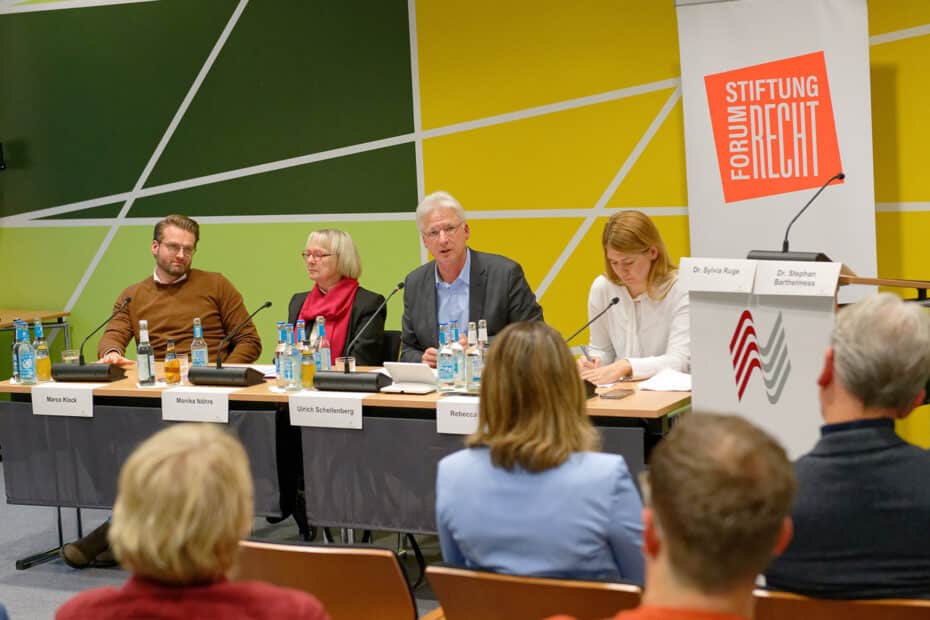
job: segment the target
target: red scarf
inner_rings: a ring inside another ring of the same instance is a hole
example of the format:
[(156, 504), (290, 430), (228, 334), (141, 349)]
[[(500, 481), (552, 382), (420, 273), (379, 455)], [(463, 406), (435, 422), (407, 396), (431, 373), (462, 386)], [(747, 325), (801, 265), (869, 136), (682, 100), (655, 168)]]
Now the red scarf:
[(325, 294), (316, 284), (306, 298), (298, 317), (306, 322), (309, 331), (316, 328), (314, 324), (317, 316), (323, 316), (325, 320), (325, 332), (330, 343), (332, 360), (343, 355), (343, 349), (346, 344), (351, 311), (358, 285), (358, 280), (344, 277)]

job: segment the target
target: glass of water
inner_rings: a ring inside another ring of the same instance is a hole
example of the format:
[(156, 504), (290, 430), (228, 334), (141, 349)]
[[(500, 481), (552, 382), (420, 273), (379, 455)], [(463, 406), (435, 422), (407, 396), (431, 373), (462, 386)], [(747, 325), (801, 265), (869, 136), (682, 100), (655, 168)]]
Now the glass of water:
[(177, 360), (179, 361), (180, 369), (180, 383), (183, 385), (188, 383), (189, 359), (188, 354), (177, 354)]

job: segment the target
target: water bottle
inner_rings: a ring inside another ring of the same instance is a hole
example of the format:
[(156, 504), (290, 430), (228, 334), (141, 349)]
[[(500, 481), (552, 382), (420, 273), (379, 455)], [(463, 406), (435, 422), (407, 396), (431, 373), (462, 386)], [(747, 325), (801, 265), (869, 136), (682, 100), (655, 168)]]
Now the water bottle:
[(208, 364), (208, 347), (206, 342), (203, 337), (203, 331), (200, 317), (193, 319), (193, 338), (191, 343), (190, 360), (191, 367), (206, 367)]
[(455, 391), (455, 359), (451, 348), (447, 340), (447, 323), (440, 324), (439, 339), (439, 348), (437, 365), (438, 375), (437, 387), (439, 391), (445, 393)]
[(154, 350), (149, 341), (148, 325), (147, 320), (139, 320), (139, 326), (140, 336), (137, 348), (137, 357), (138, 383), (141, 385), (155, 385), (156, 381), (155, 370)]
[(277, 324), (278, 340), (274, 354), (274, 360), (276, 379), (276, 386), (282, 388), (286, 388), (286, 380), (284, 376), (284, 357), (287, 347), (286, 322), (280, 320)]
[(37, 383), (36, 374), (36, 360), (35, 351), (29, 340), (29, 333), (28, 324), (24, 323), (20, 323), (19, 328), (19, 345), (17, 349), (19, 378), (19, 383), (25, 385), (33, 385)]
[(457, 391), (465, 390), (466, 386), (466, 369), (465, 350), (459, 340), (458, 320), (451, 320), (449, 327), (451, 333), (450, 346), (455, 364), (454, 381), (454, 386)]
[(468, 392), (475, 393), (480, 392), (481, 371), (483, 358), (477, 340), (477, 328), (475, 322), (469, 322), (468, 326), (466, 358), (466, 388)]
[(330, 371), (332, 368), (331, 347), (325, 333), (325, 318), (322, 316), (316, 316), (317, 339), (314, 354), (317, 371)]
[(20, 379), (19, 370), (19, 363), (18, 350), (21, 339), (21, 321), (18, 319), (14, 319), (13, 323), (14, 329), (14, 335), (12, 347), (12, 371), (11, 384), (18, 384)]

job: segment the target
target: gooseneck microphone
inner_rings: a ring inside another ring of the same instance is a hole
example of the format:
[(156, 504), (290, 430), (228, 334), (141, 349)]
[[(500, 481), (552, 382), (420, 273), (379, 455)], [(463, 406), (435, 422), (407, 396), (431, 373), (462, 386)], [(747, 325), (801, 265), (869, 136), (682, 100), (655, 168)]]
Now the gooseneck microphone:
[(788, 238), (791, 227), (800, 216), (817, 198), (826, 188), (828, 186), (835, 181), (845, 179), (845, 173), (839, 172), (827, 180), (794, 217), (790, 222), (786, 230), (783, 241), (782, 252), (789, 252), (789, 242)]
[(85, 364), (85, 360), (83, 352), (83, 347), (89, 339), (112, 320), (116, 316), (124, 310), (132, 300), (132, 296), (127, 296), (116, 310), (112, 313), (108, 319), (107, 319), (86, 336), (82, 341), (79, 348), (79, 365), (84, 366)]
[(192, 385), (211, 385), (241, 387), (259, 384), (264, 382), (264, 373), (249, 366), (222, 367), (222, 348), (235, 337), (244, 326), (248, 324), (256, 314), (272, 305), (271, 301), (267, 301), (251, 314), (248, 318), (238, 325), (225, 337), (219, 343), (215, 367), (203, 366), (191, 367), (188, 372), (188, 379)]
[(79, 349), (79, 365), (69, 364), (52, 364), (52, 376), (55, 381), (111, 382), (125, 377), (125, 370), (114, 364), (95, 363), (86, 365), (83, 348), (87, 341), (115, 317), (126, 309), (133, 297), (127, 296), (113, 313), (82, 340)]
[(247, 317), (248, 318), (234, 328), (230, 333), (221, 340), (218, 346), (216, 360), (216, 369), (222, 369), (222, 354), (224, 346), (232, 340), (241, 330), (241, 329), (251, 321), (253, 317), (263, 310), (272, 306), (272, 301), (267, 301)]
[(404, 282), (399, 282), (388, 296), (384, 300), (366, 322), (359, 330), (355, 336), (345, 348), (343, 354), (344, 359), (343, 370), (344, 373), (349, 373), (350, 369), (348, 357), (349, 357), (353, 347), (375, 318), (387, 304), (396, 293), (404, 288)]
[(567, 343), (574, 339), (579, 334), (585, 329), (602, 316), (611, 308), (615, 305), (619, 303), (620, 299), (619, 297), (613, 297), (610, 301), (608, 305), (592, 318), (583, 325), (569, 337), (565, 338), (565, 342)]

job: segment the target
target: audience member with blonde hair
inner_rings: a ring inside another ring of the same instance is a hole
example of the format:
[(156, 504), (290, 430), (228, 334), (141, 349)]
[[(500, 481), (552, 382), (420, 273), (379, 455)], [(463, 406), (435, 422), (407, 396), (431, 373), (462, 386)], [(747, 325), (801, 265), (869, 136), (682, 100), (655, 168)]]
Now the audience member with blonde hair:
[(643, 578), (641, 501), (622, 456), (597, 452), (600, 437), (586, 414), (584, 389), (567, 346), (556, 331), (538, 320), (513, 324), (502, 330), (489, 349), (481, 387), (478, 431), (467, 439), (467, 448), (442, 459), (438, 467), (436, 513), (442, 554), (446, 562), (503, 573), (553, 577), (622, 579), (641, 584)]
[(225, 577), (235, 562), (239, 541), (250, 532), (253, 519), (253, 490), (247, 455), (239, 442), (216, 426), (205, 424), (181, 424), (168, 427), (142, 443), (129, 457), (121, 470), (109, 538), (118, 561), (132, 576), (120, 589), (109, 587), (86, 591), (66, 602), (55, 615), (58, 620), (89, 618), (100, 620), (133, 617), (158, 618), (222, 618), (226, 620), (278, 618), (328, 619), (319, 602), (308, 594), (259, 582), (228, 582)]
[(654, 222), (643, 213), (631, 210), (614, 213), (606, 223), (602, 236), (606, 272), (597, 277), (591, 285), (588, 301), (588, 314), (590, 319), (606, 308), (614, 297), (620, 302), (590, 326), (590, 345), (587, 356), (579, 357), (578, 364), (582, 378), (596, 384), (611, 383), (628, 377), (645, 378), (665, 369), (687, 372), (690, 368), (689, 295), (678, 280), (678, 273), (668, 256), (664, 243)]
[[(753, 591), (757, 575), (785, 548), (792, 534), (790, 511), (796, 484), (792, 467), (783, 448), (770, 436), (741, 416), (688, 414), (652, 452), (648, 474), (641, 482), (646, 506), (643, 511), (646, 587), (640, 608), (619, 613), (613, 620), (749, 620), (753, 614)], [(564, 616), (549, 620), (570, 620)]]

